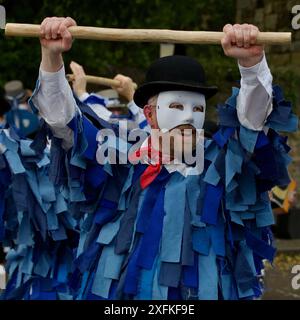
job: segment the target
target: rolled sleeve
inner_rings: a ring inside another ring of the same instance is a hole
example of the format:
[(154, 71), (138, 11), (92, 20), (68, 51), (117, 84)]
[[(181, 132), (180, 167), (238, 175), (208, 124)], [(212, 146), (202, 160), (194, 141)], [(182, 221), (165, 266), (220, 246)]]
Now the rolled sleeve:
[(35, 90), (31, 99), (34, 106), (38, 111), (40, 115), (48, 124), (51, 128), (55, 137), (61, 138), (64, 142), (63, 144), (66, 149), (73, 145), (73, 134), (71, 129), (66, 126), (74, 117), (79, 110), (77, 106), (71, 89), (65, 77), (65, 70), (63, 65), (62, 68), (57, 72), (47, 72), (40, 69), (38, 85)]
[(241, 88), (237, 100), (237, 112), (240, 123), (247, 128), (253, 130), (262, 130), (269, 114), (272, 112), (272, 82), (273, 78), (267, 63), (265, 55), (264, 55), (261, 62), (249, 68), (239, 65), (241, 76)]

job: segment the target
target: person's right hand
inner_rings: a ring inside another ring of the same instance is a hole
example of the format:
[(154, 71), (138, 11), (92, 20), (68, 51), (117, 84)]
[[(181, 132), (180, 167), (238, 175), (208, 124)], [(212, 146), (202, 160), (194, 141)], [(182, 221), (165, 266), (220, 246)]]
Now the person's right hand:
[(74, 78), (72, 81), (72, 86), (74, 91), (79, 98), (82, 94), (86, 93), (86, 89), (87, 83), (85, 76), (86, 76), (85, 72), (82, 66), (77, 63), (73, 61), (70, 64), (70, 68), (72, 71)]
[(129, 77), (119, 74), (113, 78), (118, 81), (119, 81), (120, 84), (117, 86), (113, 86), (111, 87), (115, 90), (129, 102), (133, 100), (134, 92), (135, 92), (133, 80)]
[(72, 46), (72, 36), (67, 27), (76, 26), (76, 21), (69, 17), (66, 18), (62, 17), (52, 17), (50, 18), (45, 18), (41, 24), (40, 30), (41, 34), (40, 41), (43, 48), (50, 52), (55, 54), (59, 54), (64, 52), (70, 50)]

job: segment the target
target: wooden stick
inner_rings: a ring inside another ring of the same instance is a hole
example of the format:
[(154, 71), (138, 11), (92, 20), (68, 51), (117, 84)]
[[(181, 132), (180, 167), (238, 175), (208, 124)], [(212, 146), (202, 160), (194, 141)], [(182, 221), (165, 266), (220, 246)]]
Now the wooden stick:
[[(172, 43), (206, 44), (220, 44), (222, 38), (224, 34), (223, 32), (197, 31), (182, 31), (170, 30), (148, 29), (127, 29), (105, 28), (78, 26), (68, 27), (73, 37), (73, 38), (80, 39), (97, 40), (114, 41), (126, 41), (149, 42)], [(24, 24), (6, 23), (5, 34), (8, 36), (40, 37), (40, 25)], [(291, 44), (291, 32), (260, 32), (257, 39), (258, 44), (278, 45)]]
[[(112, 79), (108, 78), (86, 75), (85, 78), (88, 83), (90, 83), (102, 85), (112, 87), (121, 85), (119, 84), (121, 83), (117, 80)], [(68, 81), (73, 81), (75, 78), (76, 77), (72, 74), (67, 74), (67, 77)], [(137, 85), (138, 84), (134, 83), (133, 82), (133, 86), (136, 91)]]

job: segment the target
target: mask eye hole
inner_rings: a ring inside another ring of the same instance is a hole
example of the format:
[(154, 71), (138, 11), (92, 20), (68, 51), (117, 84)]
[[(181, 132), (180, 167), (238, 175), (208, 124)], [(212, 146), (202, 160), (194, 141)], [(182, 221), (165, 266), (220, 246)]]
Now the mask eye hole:
[(171, 103), (169, 106), (170, 110), (171, 109), (183, 110), (184, 108), (182, 104), (178, 103)]
[(198, 105), (198, 106), (193, 107), (193, 112), (204, 112), (204, 107), (202, 105)]

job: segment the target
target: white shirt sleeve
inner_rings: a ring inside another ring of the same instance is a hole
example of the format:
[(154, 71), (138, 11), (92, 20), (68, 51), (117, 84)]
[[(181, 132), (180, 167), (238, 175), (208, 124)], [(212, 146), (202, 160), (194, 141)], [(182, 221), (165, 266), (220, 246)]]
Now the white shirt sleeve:
[(78, 97), (81, 102), (84, 102), (89, 96), (90, 95), (86, 92), (82, 94)]
[[(112, 112), (108, 110), (106, 106), (108, 101), (106, 98), (94, 93), (88, 94), (90, 93), (85, 93), (79, 97), (80, 100), (86, 104), (91, 107), (91, 108), (96, 114), (99, 118), (104, 120), (108, 122), (109, 121), (112, 114)], [(97, 97), (104, 100), (105, 100), (105, 105), (103, 105), (99, 103), (91, 103), (87, 101), (86, 100), (91, 96)]]
[(75, 115), (77, 110), (80, 112), (77, 106), (71, 89), (65, 76), (65, 70), (63, 65), (62, 68), (57, 72), (47, 72), (40, 69), (39, 74), (39, 86), (32, 97), (32, 101), (38, 110), (40, 115), (50, 126), (55, 137), (63, 139), (63, 147), (68, 150), (73, 144), (73, 131), (66, 125), (72, 120)]
[(268, 116), (272, 111), (272, 76), (264, 54), (262, 61), (254, 66), (246, 68), (239, 65), (241, 76), (241, 86), (239, 94), (237, 98), (237, 113), (240, 123), (245, 127), (249, 129), (258, 131), (263, 129), (265, 123)]

